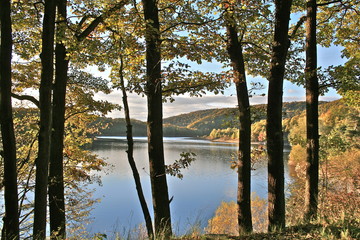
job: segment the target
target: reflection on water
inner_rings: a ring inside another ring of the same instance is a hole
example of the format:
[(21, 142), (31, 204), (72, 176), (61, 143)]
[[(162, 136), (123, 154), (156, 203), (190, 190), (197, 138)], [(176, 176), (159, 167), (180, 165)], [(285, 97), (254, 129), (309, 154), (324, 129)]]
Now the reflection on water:
[[(190, 138), (164, 138), (164, 146), (166, 163), (169, 164), (180, 157), (180, 152), (194, 152), (197, 156), (189, 169), (181, 170), (184, 176), (182, 180), (169, 176), (168, 181), (170, 197), (174, 196), (171, 206), (172, 221), (174, 226), (174, 233), (182, 234), (197, 221), (201, 221), (200, 226), (204, 227), (222, 201), (236, 200), (237, 178), (237, 173), (229, 167), (236, 153), (237, 145), (230, 143), (222, 143)], [(109, 234), (116, 232), (123, 232), (123, 228), (132, 229), (137, 225), (144, 222), (137, 196), (131, 170), (127, 161), (126, 151), (126, 137), (103, 137), (102, 141), (96, 141), (93, 146), (93, 151), (101, 157), (105, 158), (112, 167), (110, 174), (102, 173), (103, 186), (96, 188), (95, 197), (103, 199), (92, 212), (93, 223), (88, 226), (89, 231), (95, 233), (99, 232)], [(134, 144), (134, 156), (141, 178), (145, 195), (150, 209), (152, 211), (150, 181), (148, 173), (147, 142), (146, 137), (136, 137)], [(256, 165), (256, 170), (252, 172), (252, 191), (264, 199), (267, 195), (267, 176), (266, 163)], [(286, 169), (286, 179), (288, 174)]]

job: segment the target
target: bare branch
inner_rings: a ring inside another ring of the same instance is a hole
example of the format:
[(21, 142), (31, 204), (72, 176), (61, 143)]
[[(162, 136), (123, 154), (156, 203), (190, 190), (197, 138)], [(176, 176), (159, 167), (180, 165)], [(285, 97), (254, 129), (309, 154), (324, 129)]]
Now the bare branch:
[(331, 1), (317, 4), (317, 6), (324, 6), (329, 5), (335, 3), (342, 3), (342, 0), (333, 0), (335, 1)]
[(87, 28), (80, 34), (76, 36), (78, 40), (78, 41), (82, 41), (83, 40), (88, 36), (89, 36), (91, 32), (93, 32), (98, 25), (103, 21), (103, 16), (101, 16), (103, 15), (99, 16), (93, 20)]
[(251, 45), (259, 49), (265, 53), (270, 56), (271, 54), (271, 53), (262, 47), (252, 42), (248, 42), (244, 41), (246, 42), (241, 42), (242, 45), (248, 44), (246, 45)]
[(16, 99), (21, 100), (27, 100), (31, 102), (37, 106), (39, 109), (39, 102), (35, 97), (28, 95), (20, 95), (13, 93), (12, 92), (11, 96)]
[(162, 92), (165, 94), (169, 93), (173, 93), (178, 94), (178, 95), (187, 93), (188, 91), (195, 90), (199, 88), (206, 87), (208, 87), (212, 85), (217, 85), (217, 82), (213, 81), (215, 82), (209, 83), (202, 83), (196, 84), (189, 86), (177, 86), (173, 88), (166, 88), (165, 86)]
[(206, 24), (214, 22), (220, 19), (222, 17), (218, 17), (220, 18), (212, 19), (207, 21), (201, 22), (186, 22), (182, 21), (172, 25), (161, 31), (161, 33), (167, 32), (168, 31), (180, 25), (189, 25), (202, 26)]
[(78, 24), (77, 25), (77, 29), (79, 32), (81, 28), (85, 22), (90, 16), (87, 15), (83, 17), (82, 18)]
[(290, 35), (290, 39), (294, 38), (298, 30), (301, 26), (306, 20), (307, 17), (306, 16), (302, 16), (298, 21), (293, 30), (291, 34)]

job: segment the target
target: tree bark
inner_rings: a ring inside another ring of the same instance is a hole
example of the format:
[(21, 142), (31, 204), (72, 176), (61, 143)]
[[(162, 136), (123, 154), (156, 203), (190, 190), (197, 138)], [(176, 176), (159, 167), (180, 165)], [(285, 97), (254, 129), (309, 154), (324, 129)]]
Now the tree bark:
[(55, 16), (56, 5), (54, 0), (45, 0), (45, 6), (43, 24), (41, 62), (42, 66), (41, 79), (39, 94), (40, 99), (39, 103), (40, 107), (40, 123), (38, 156), (35, 163), (36, 167), (35, 203), (34, 214), (33, 235), (34, 239), (45, 239), (46, 233), (47, 194), (49, 161), (50, 156), (51, 134), (51, 118), (52, 114), (51, 99), (51, 94), (53, 78), (54, 48)]
[(146, 23), (145, 39), (146, 41), (146, 83), (148, 114), (147, 122), (148, 142), (148, 149), (150, 169), (150, 173), (154, 213), (155, 233), (156, 237), (163, 237), (168, 238), (171, 234), (172, 231), (171, 226), (170, 203), (168, 193), (168, 189), (165, 170), (163, 142), (162, 97), (161, 72), (160, 33), (159, 26), (158, 8), (156, 0), (143, 0), (144, 16)]
[(1, 133), (3, 148), (2, 156), (4, 160), (4, 173), (3, 180), (4, 186), (5, 210), (4, 223), (2, 233), (2, 239), (19, 239), (19, 223), (18, 200), (16, 153), (16, 143), (14, 130), (11, 95), (11, 85), (12, 87), (11, 73), (12, 43), (11, 8), (11, 2), (8, 0), (1, 0), (0, 5), (1, 42), (0, 51), (0, 93), (1, 97), (0, 101), (0, 113)]
[(66, 55), (67, 53), (65, 45), (62, 42), (65, 32), (63, 28), (65, 24), (67, 14), (66, 13), (67, 0), (58, 0), (57, 3), (59, 26), (57, 32), (58, 37), (55, 49), (55, 80), (53, 94), (52, 134), (49, 173), (49, 202), (50, 224), (51, 239), (66, 239), (66, 233), (65, 204), (64, 189), (63, 162), (64, 134), (66, 89), (68, 78), (68, 69), (69, 61)]
[(316, 218), (317, 214), (318, 192), (318, 184), (319, 178), (318, 174), (319, 168), (319, 140), (318, 107), (319, 87), (317, 75), (317, 53), (316, 30), (316, 25), (317, 5), (316, 0), (308, 0), (307, 5), (306, 32), (306, 66), (305, 70), (306, 90), (306, 114), (307, 136), (307, 162), (306, 175), (305, 198), (305, 209), (304, 220), (309, 221)]
[(273, 46), (271, 60), (268, 95), (267, 116), (267, 122), (266, 126), (268, 159), (268, 203), (269, 231), (272, 231), (276, 229), (281, 229), (285, 227), (285, 208), (284, 185), (284, 173), (283, 150), (282, 116), (282, 106), (283, 86), (286, 58), (290, 43), (288, 35), (290, 12), (292, 1), (290, 0), (275, 0), (275, 29)]
[(238, 191), (237, 195), (238, 215), (239, 233), (252, 232), (251, 199), (251, 127), (250, 108), (246, 78), (245, 68), (241, 44), (238, 39), (238, 33), (234, 22), (232, 25), (229, 21), (226, 26), (227, 32), (227, 51), (230, 58), (234, 73), (234, 81), (236, 88), (238, 105), (239, 115), (239, 137), (238, 160)]
[(145, 198), (143, 192), (140, 178), (133, 155), (133, 140), (132, 127), (130, 117), (130, 112), (127, 99), (127, 95), (123, 76), (122, 71), (123, 73), (123, 61), (121, 57), (120, 70), (120, 84), (123, 96), (123, 101), (125, 117), (127, 133), (127, 140), (128, 146), (127, 155), (129, 164), (132, 170), (135, 183), (138, 196), (144, 217), (146, 225), (148, 235), (149, 239), (153, 239), (154, 235), (153, 231), (153, 227), (151, 218)]

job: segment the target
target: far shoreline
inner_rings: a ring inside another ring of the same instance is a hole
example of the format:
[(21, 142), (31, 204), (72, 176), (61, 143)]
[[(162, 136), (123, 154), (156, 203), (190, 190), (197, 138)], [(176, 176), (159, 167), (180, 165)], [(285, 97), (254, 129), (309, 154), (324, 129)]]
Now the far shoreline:
[[(239, 138), (235, 139), (223, 138), (211, 138), (208, 136), (199, 137), (197, 136), (165, 136), (162, 138), (191, 138), (195, 140), (206, 140), (211, 142), (228, 143), (237, 143), (239, 142)], [(126, 136), (122, 135), (122, 136), (98, 135), (100, 136), (95, 136), (93, 139), (96, 141), (126, 141)], [(142, 140), (146, 140), (147, 138), (147, 136), (135, 136), (132, 138), (139, 138)], [(261, 144), (263, 145), (267, 142), (251, 142), (251, 144)], [(119, 139), (114, 139), (117, 138)]]

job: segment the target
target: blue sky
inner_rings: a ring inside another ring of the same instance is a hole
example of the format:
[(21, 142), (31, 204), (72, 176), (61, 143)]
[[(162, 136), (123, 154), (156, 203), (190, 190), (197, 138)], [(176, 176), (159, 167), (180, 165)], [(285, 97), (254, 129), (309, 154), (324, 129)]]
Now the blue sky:
[[(175, 97), (175, 101), (171, 103), (165, 103), (163, 111), (164, 115), (164, 118), (172, 116), (199, 110), (215, 108), (232, 107), (236, 107), (236, 97), (234, 88), (233, 86), (225, 90), (225, 95), (216, 95), (209, 93), (202, 97), (190, 97), (187, 95), (183, 95)], [(343, 64), (346, 60), (341, 58), (341, 48), (333, 46), (329, 48), (318, 47), (318, 66), (326, 67), (330, 65), (334, 65)], [(133, 94), (129, 94), (128, 99), (130, 107), (130, 111), (131, 117), (137, 119), (145, 121), (147, 117), (146, 98)], [(305, 101), (305, 88), (297, 86), (287, 81), (284, 82), (283, 99), (285, 102), (294, 101)], [(109, 95), (99, 94), (96, 96), (100, 99), (105, 99), (118, 104), (122, 105), (122, 96), (120, 91), (115, 91)], [(217, 63), (205, 63), (198, 67), (204, 71), (221, 71), (221, 64)], [(331, 90), (319, 99), (323, 101), (331, 101), (341, 98), (332, 88)], [(250, 99), (251, 104), (261, 104), (267, 102), (267, 96), (255, 96)], [(257, 77), (253, 78), (248, 76), (248, 81), (259, 81), (264, 84), (265, 88), (262, 92), (267, 94), (267, 80)], [(119, 111), (114, 111), (107, 116), (115, 118), (123, 117), (123, 112)]]

